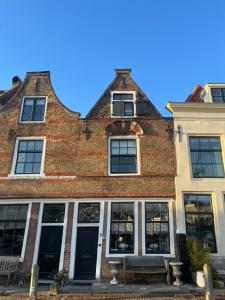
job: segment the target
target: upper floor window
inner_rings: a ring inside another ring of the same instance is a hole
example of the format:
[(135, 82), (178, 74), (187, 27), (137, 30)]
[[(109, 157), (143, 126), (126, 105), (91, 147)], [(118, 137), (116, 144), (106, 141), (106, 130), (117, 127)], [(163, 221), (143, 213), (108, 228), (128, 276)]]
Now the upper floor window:
[(123, 117), (131, 117), (136, 115), (136, 107), (135, 103), (136, 101), (136, 97), (135, 92), (121, 92), (117, 91), (111, 93), (112, 109), (112, 116)]
[(211, 88), (212, 97), (212, 101), (215, 103), (224, 103), (225, 101), (225, 88)]
[(224, 177), (224, 170), (222, 158), (220, 138), (218, 137), (190, 137), (190, 150), (191, 154), (192, 172), (194, 178), (198, 178)]
[(22, 139), (18, 139), (16, 143), (15, 151), (14, 156), (12, 171), (15, 174), (21, 175), (22, 174), (41, 174), (42, 172), (42, 164), (43, 148), (44, 140), (42, 139), (33, 140), (29, 139), (30, 140)]
[(110, 173), (113, 174), (136, 174), (138, 173), (137, 162), (137, 143), (136, 139), (111, 139), (110, 142)]
[(24, 97), (23, 102), (21, 116), (21, 121), (24, 122), (29, 122), (44, 121), (45, 110), (46, 102), (46, 98), (44, 97)]
[(23, 244), (27, 218), (28, 204), (15, 204), (17, 205), (12, 204), (8, 205), (5, 204), (0, 206), (0, 255), (9, 255), (20, 256), (22, 251)]

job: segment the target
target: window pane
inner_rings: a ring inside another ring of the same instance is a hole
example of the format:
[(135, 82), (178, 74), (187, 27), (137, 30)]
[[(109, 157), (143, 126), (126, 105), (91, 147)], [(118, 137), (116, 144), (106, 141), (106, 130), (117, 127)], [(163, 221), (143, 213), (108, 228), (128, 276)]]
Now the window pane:
[(31, 173), (32, 173), (33, 164), (31, 163), (26, 163), (24, 169), (24, 173), (30, 174)]
[(112, 203), (111, 206), (111, 224), (110, 228), (111, 232), (110, 237), (110, 253), (133, 253), (134, 249), (134, 214), (133, 210), (134, 208), (134, 204), (132, 203)]
[(43, 216), (42, 221), (44, 223), (62, 223), (64, 222), (65, 204), (44, 204)]
[(195, 138), (190, 136), (190, 141), (191, 157), (193, 177), (199, 178), (204, 177), (224, 177), (223, 165), (222, 158), (221, 149), (220, 138), (216, 137), (199, 137)]
[(27, 147), (27, 141), (19, 141), (19, 148), (18, 146), (19, 152), (26, 151)]
[(145, 203), (145, 238), (146, 244), (145, 243), (146, 250), (145, 248), (147, 254), (156, 253), (170, 253), (169, 227), (169, 216), (168, 203), (158, 203)]
[(23, 174), (24, 172), (24, 165), (26, 164), (22, 163), (17, 163), (15, 173), (18, 174)]
[(33, 163), (33, 167), (32, 172), (34, 174), (39, 174), (40, 173), (41, 165), (40, 163)]
[(133, 102), (129, 103), (131, 102), (125, 102), (124, 105), (124, 115), (127, 116), (133, 116), (134, 114), (134, 104)]
[(26, 162), (30, 162), (28, 163), (33, 162), (34, 154), (35, 153), (27, 153), (26, 158)]
[(111, 146), (112, 144), (111, 151), (111, 173), (135, 173), (137, 172), (136, 163), (137, 163), (136, 158), (136, 140), (122, 140), (118, 141), (111, 141)]
[(17, 161), (20, 162), (25, 162), (26, 158), (26, 153), (20, 153), (19, 152)]
[(41, 152), (43, 148), (43, 141), (39, 140), (41, 141), (36, 141), (35, 144), (35, 151), (40, 151)]
[(120, 93), (114, 93), (113, 96), (113, 100), (123, 100), (121, 101), (126, 100), (133, 100), (134, 96), (133, 98), (134, 95), (133, 94), (125, 93), (124, 94)]
[(97, 223), (99, 222), (100, 214), (100, 204), (98, 203), (80, 203), (79, 206), (78, 219), (78, 223)]
[[(20, 255), (21, 253), (23, 242), (24, 234), (26, 223), (27, 214), (28, 206), (27, 204), (23, 205), (0, 205), (0, 217), (2, 221), (0, 221), (0, 255)], [(21, 219), (25, 221), (17, 221)]]
[(200, 240), (203, 244), (205, 246), (210, 248), (212, 252), (216, 252), (216, 245), (214, 225), (211, 197), (210, 195), (189, 194), (185, 194), (184, 197), (185, 210), (186, 222), (186, 228), (187, 236)]
[(221, 96), (221, 92), (220, 89), (214, 88), (212, 88), (211, 91), (213, 96)]
[(34, 151), (35, 145), (35, 141), (28, 141), (27, 144), (27, 151), (30, 151), (28, 152), (33, 151)]

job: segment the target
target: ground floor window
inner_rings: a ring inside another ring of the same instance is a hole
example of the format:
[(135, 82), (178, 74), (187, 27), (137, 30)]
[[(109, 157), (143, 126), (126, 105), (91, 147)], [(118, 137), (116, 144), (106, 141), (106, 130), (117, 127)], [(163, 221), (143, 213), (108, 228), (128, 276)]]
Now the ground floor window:
[(184, 197), (185, 210), (186, 224), (186, 233), (188, 237), (195, 238), (201, 241), (205, 247), (211, 248), (211, 252), (216, 253), (216, 241), (215, 236), (214, 221), (212, 205), (211, 195), (203, 194), (185, 194)]
[(110, 242), (109, 253), (114, 254), (134, 254), (134, 203), (127, 202), (125, 203), (111, 203), (111, 213), (110, 236)]
[(145, 248), (146, 254), (151, 254), (170, 253), (170, 239), (169, 216), (169, 210), (168, 203), (157, 203), (150, 202), (145, 204)]
[(26, 224), (27, 220), (28, 204), (20, 204), (14, 205), (13, 203), (9, 205), (0, 205), (0, 255), (11, 255), (20, 256), (21, 254), (23, 243)]

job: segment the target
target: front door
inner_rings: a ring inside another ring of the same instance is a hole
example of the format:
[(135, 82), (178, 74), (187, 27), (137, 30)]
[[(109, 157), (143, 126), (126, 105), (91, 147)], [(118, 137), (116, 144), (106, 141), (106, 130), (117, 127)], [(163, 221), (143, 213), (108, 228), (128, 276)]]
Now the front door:
[(92, 226), (90, 227), (78, 227), (77, 230), (77, 236), (76, 253), (75, 268), (74, 279), (86, 280), (95, 279), (96, 271), (97, 252), (98, 244), (98, 239), (99, 227)]
[(38, 261), (39, 269), (39, 278), (42, 279), (49, 280), (53, 279), (54, 274), (57, 274), (59, 269), (59, 264), (61, 249), (63, 226), (43, 226), (42, 229), (40, 242), (39, 253)]

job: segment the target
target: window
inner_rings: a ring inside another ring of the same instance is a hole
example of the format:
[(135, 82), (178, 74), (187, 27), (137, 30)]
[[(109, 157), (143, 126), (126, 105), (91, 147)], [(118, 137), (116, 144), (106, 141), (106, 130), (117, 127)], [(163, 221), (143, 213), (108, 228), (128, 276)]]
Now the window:
[(111, 203), (111, 214), (110, 235), (110, 239), (109, 254), (134, 254), (134, 203)]
[(135, 109), (136, 111), (135, 102), (135, 92), (112, 92), (112, 116), (128, 117), (135, 116)]
[(26, 224), (28, 208), (28, 204), (23, 204), (15, 205), (9, 204), (11, 205), (0, 205), (0, 255), (11, 255), (20, 256), (21, 254), (23, 243)]
[(44, 204), (44, 207), (42, 219), (42, 223), (63, 223), (64, 221), (65, 208), (65, 204)]
[(41, 172), (42, 155), (43, 151), (43, 140), (26, 140), (20, 139), (22, 140), (18, 140), (16, 157), (15, 168), (15, 174), (40, 174)]
[(186, 222), (186, 233), (188, 237), (195, 238), (201, 241), (205, 247), (211, 248), (211, 252), (216, 252), (216, 244), (215, 237), (214, 222), (212, 206), (211, 195), (201, 194), (185, 194), (184, 197), (185, 210)]
[(110, 142), (110, 173), (113, 174), (130, 174), (134, 173), (133, 174), (137, 173), (137, 154), (136, 139), (111, 139)]
[(100, 203), (79, 203), (78, 218), (78, 223), (99, 223), (100, 215)]
[(193, 177), (196, 178), (224, 177), (224, 171), (222, 157), (221, 149), (220, 138), (216, 137), (190, 137), (190, 147), (191, 157), (192, 169)]
[(169, 237), (170, 233), (169, 224), (169, 210), (168, 203), (145, 203), (145, 246), (146, 254), (170, 253), (170, 239)]
[(40, 121), (44, 121), (45, 108), (46, 102), (46, 98), (44, 97), (39, 97), (35, 98), (29, 97), (25, 97), (23, 101), (22, 112), (21, 117), (21, 121), (24, 122), (28, 121), (30, 122)]
[(211, 88), (212, 97), (212, 101), (215, 103), (224, 103), (225, 101), (225, 88)]

